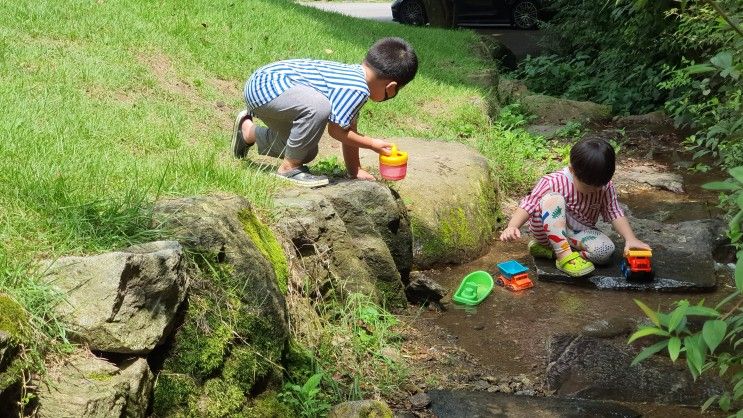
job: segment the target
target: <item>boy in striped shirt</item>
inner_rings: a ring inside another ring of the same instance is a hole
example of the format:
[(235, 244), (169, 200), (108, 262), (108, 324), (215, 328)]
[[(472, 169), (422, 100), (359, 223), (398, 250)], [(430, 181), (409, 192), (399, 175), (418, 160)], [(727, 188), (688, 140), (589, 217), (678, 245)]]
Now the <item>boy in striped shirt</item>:
[[(317, 157), (319, 141), (327, 124), (329, 135), (341, 142), (345, 164), (350, 177), (365, 180), (374, 180), (374, 176), (360, 168), (359, 148), (366, 148), (385, 155), (389, 155), (391, 143), (359, 134), (357, 128), (358, 112), (368, 99), (379, 102), (395, 97), (399, 90), (414, 78), (418, 64), (417, 57), (411, 45), (399, 38), (385, 38), (378, 41), (369, 49), (363, 63), (354, 65), (318, 60), (298, 59), (275, 62), (262, 67), (252, 74), (245, 86), (244, 93), (247, 109), (237, 115), (232, 143), (233, 153), (237, 158), (243, 158), (251, 146), (255, 144), (259, 154), (283, 159), (276, 174), (301, 186), (314, 187), (328, 184), (327, 177), (310, 174), (305, 164)], [(259, 117), (268, 127), (259, 127), (252, 122), (253, 115)]]
[(529, 219), (529, 229), (534, 238), (529, 244), (530, 253), (536, 257), (556, 259), (556, 267), (570, 276), (575, 277), (586, 275), (595, 269), (594, 264), (605, 264), (610, 260), (615, 248), (613, 241), (594, 227), (600, 214), (606, 222), (611, 222), (613, 227), (625, 240), (625, 251), (631, 249), (651, 249), (648, 245), (636, 238), (628, 221), (618, 203), (615, 189), (611, 182), (615, 169), (615, 153), (610, 144), (600, 139), (583, 139), (573, 146), (570, 153), (570, 165), (562, 170), (542, 177), (529, 195), (523, 199), (499, 239), (510, 242), (521, 237), (520, 227)]

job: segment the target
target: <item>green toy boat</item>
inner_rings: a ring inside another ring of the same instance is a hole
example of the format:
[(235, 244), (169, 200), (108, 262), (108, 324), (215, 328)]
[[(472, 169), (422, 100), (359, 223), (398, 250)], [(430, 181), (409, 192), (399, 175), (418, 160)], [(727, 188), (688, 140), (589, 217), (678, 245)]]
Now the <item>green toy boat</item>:
[(473, 306), (480, 303), (489, 295), (493, 288), (494, 284), (493, 278), (488, 272), (482, 271), (476, 271), (467, 275), (462, 281), (459, 287), (452, 298), (455, 302), (466, 305)]

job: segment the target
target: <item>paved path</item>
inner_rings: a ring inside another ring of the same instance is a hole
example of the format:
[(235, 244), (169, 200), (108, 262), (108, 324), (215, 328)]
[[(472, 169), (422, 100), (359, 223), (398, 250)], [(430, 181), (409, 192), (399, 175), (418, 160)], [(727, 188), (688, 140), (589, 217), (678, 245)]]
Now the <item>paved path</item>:
[(301, 4), (327, 11), (334, 12), (350, 16), (374, 20), (392, 22), (391, 3), (365, 3), (353, 2), (349, 3), (339, 2), (302, 2)]
[[(541, 38), (540, 30), (516, 30), (507, 25), (475, 27), (470, 28), (484, 35), (496, 38), (509, 48), (519, 60), (529, 54), (533, 56), (538, 54), (540, 50), (538, 43)], [(334, 12), (354, 17), (369, 19), (388, 22), (392, 22), (390, 3), (333, 2), (311, 1), (313, 2), (302, 2), (301, 4), (330, 12)]]

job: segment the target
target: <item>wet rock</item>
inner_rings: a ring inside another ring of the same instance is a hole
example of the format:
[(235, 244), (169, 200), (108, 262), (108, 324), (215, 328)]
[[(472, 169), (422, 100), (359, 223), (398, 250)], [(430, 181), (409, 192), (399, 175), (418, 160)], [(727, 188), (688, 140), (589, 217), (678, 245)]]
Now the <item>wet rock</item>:
[(447, 291), (438, 283), (421, 272), (415, 271), (410, 273), (410, 281), (405, 290), (406, 296), (408, 301), (415, 304), (426, 304), (431, 303), (436, 304), (440, 304), (441, 299), (446, 295)]
[(51, 263), (43, 279), (66, 296), (66, 300), (55, 307), (55, 311), (61, 317), (74, 341), (89, 345), (92, 350), (119, 353), (147, 353), (164, 341), (172, 325), (177, 310), (186, 295), (187, 283), (182, 260), (183, 250), (176, 241), (162, 241), (134, 247), (121, 251), (86, 257), (63, 257)]
[(431, 401), (429, 395), (425, 393), (421, 392), (414, 395), (410, 397), (409, 401), (410, 401), (412, 407), (416, 409), (422, 409), (428, 406)]
[(599, 228), (613, 239), (617, 248), (609, 264), (602, 266), (596, 266), (596, 270), (588, 276), (576, 279), (566, 275), (555, 267), (553, 260), (534, 259), (539, 280), (552, 281), (581, 286), (594, 287), (601, 290), (640, 290), (663, 291), (705, 291), (712, 290), (716, 283), (712, 253), (716, 244), (725, 232), (725, 223), (715, 219), (682, 222), (677, 224), (665, 224), (656, 221), (629, 217), (632, 226), (638, 238), (649, 244), (653, 249), (653, 257), (652, 261), (655, 277), (653, 281), (628, 281), (622, 275), (619, 269), (619, 264), (623, 256), (623, 244), (608, 224), (600, 223)]
[(431, 400), (430, 408), (437, 416), (451, 418), (506, 417), (522, 418), (545, 417), (611, 417), (615, 418), (626, 417), (640, 417), (639, 413), (612, 402), (527, 396), (523, 396), (500, 393), (435, 390), (429, 393)]
[(710, 396), (719, 393), (722, 389), (722, 384), (716, 379), (703, 379), (695, 383), (683, 363), (673, 365), (667, 358), (651, 358), (634, 366), (630, 365), (638, 351), (622, 342), (618, 343), (609, 340), (577, 335), (558, 335), (551, 338), (548, 345), (548, 365), (546, 371), (546, 386), (558, 395), (588, 399), (607, 399), (621, 401), (667, 403), (698, 406)]
[(612, 181), (618, 191), (630, 191), (640, 189), (647, 189), (652, 188), (666, 190), (676, 193), (684, 193), (683, 177), (679, 174), (671, 172), (664, 172), (653, 166), (645, 165), (644, 166), (618, 167)]
[(602, 319), (591, 322), (585, 325), (582, 329), (582, 334), (590, 337), (603, 338), (612, 338), (618, 336), (630, 334), (637, 325), (636, 321), (631, 318), (619, 317), (614, 317), (609, 319)]
[(38, 414), (39, 418), (106, 417), (112, 416), (136, 418), (146, 416), (149, 400), (154, 378), (145, 359), (133, 359), (118, 367), (106, 361), (87, 354), (78, 353), (68, 358), (65, 364), (49, 368), (47, 377), (39, 385), (39, 407)]
[(387, 418), (393, 418), (393, 414), (390, 408), (385, 402), (377, 400), (362, 400), (358, 401), (351, 401), (342, 403), (334, 406), (330, 411), (327, 418), (366, 418), (370, 417)]
[(387, 187), (378, 182), (348, 181), (314, 190), (288, 190), (275, 198), (276, 227), (280, 234), (293, 244), (296, 252), (290, 256), (301, 261), (307, 274), (328, 289), (333, 289), (343, 295), (354, 292), (370, 295), (376, 302), (383, 302), (388, 306), (401, 306), (405, 304), (404, 282), (408, 279), (412, 262), (412, 238), (409, 218), (400, 198)]

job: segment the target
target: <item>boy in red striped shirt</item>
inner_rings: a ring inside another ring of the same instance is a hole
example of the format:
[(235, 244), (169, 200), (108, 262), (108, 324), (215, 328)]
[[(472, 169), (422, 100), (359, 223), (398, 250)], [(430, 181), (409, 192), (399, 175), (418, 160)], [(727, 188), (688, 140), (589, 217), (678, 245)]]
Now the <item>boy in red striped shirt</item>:
[(572, 277), (579, 277), (594, 271), (594, 264), (605, 264), (610, 260), (615, 248), (613, 241), (595, 227), (600, 214), (625, 240), (625, 250), (651, 248), (635, 236), (629, 223), (618, 203), (615, 189), (611, 181), (615, 170), (615, 151), (605, 140), (588, 138), (580, 141), (571, 148), (569, 166), (560, 171), (546, 175), (539, 180), (531, 194), (523, 199), (499, 239), (505, 241), (512, 241), (521, 237), (520, 227), (529, 219), (529, 229), (534, 238), (529, 243), (529, 252), (536, 257), (556, 259), (556, 267)]

